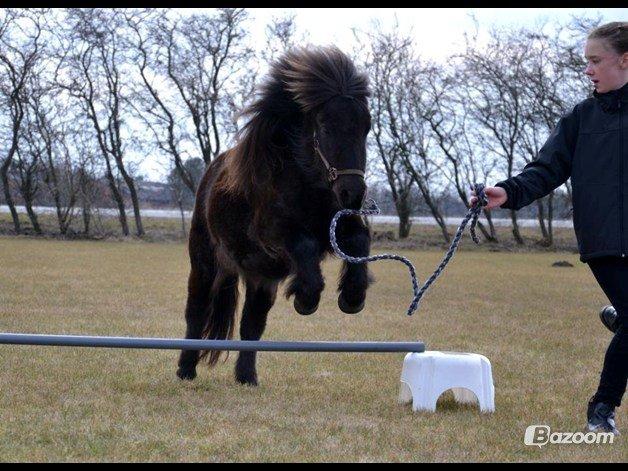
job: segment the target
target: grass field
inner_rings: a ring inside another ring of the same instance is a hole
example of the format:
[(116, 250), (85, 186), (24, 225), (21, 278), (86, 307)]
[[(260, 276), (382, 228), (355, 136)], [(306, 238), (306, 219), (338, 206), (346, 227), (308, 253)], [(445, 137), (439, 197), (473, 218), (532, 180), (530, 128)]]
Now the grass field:
[[(179, 382), (174, 375), (178, 351), (162, 351), (0, 346), (0, 461), (573, 461), (625, 461), (628, 456), (628, 416), (625, 405), (618, 409), (617, 423), (625, 433), (612, 444), (524, 446), (524, 431), (529, 424), (548, 424), (553, 431), (582, 431), (587, 400), (596, 388), (602, 361), (610, 336), (598, 320), (597, 311), (607, 300), (586, 266), (572, 253), (500, 253), (462, 248), (426, 296), (414, 317), (404, 315), (413, 294), (405, 265), (385, 260), (371, 265), (377, 281), (370, 289), (365, 310), (352, 317), (337, 309), (335, 290), (339, 261), (330, 259), (324, 266), (327, 286), (318, 312), (310, 317), (299, 316), (282, 296), (272, 310), (264, 339), (345, 340), (423, 340), (429, 350), (469, 351), (486, 355), (492, 361), (496, 392), (496, 412), (485, 416), (472, 407), (456, 405), (447, 393), (441, 400), (436, 414), (416, 413), (396, 402), (403, 354), (360, 355), (352, 354), (260, 353), (258, 362), (259, 388), (240, 386), (232, 379), (236, 353), (212, 370), (201, 368), (195, 382)], [(135, 336), (181, 337), (184, 331), (183, 313), (188, 262), (184, 243), (61, 241), (0, 237), (0, 331)], [(440, 250), (400, 251), (414, 262), (423, 281), (444, 255)], [(569, 260), (573, 268), (551, 268), (555, 260)]]
[[(135, 227), (133, 221), (129, 220), (130, 236), (125, 238), (121, 232), (117, 218), (94, 216), (92, 223), (90, 235), (87, 237), (82, 234), (83, 228), (80, 218), (74, 217), (70, 233), (66, 236), (61, 236), (58, 229), (56, 217), (49, 214), (39, 214), (38, 219), (43, 232), (41, 236), (36, 235), (30, 221), (25, 215), (21, 213), (20, 218), (22, 230), (27, 237), (34, 237), (42, 239), (79, 240), (98, 240), (121, 241), (131, 239), (139, 240), (135, 234)], [(520, 227), (521, 234), (525, 242), (525, 246), (518, 246), (514, 241), (511, 228), (496, 226), (496, 232), (499, 242), (488, 246), (493, 251), (551, 251), (560, 250), (568, 252), (577, 252), (577, 244), (573, 229), (557, 227), (553, 228), (554, 242), (552, 247), (541, 247), (536, 243), (542, 238), (539, 227)], [(377, 224), (373, 225), (374, 239), (374, 247), (386, 246), (411, 250), (435, 248), (447, 248), (439, 226), (413, 224), (408, 239), (398, 239), (398, 224)], [(142, 221), (146, 233), (141, 240), (145, 242), (183, 242), (187, 240), (187, 233), (182, 230), (181, 221), (176, 218), (165, 218), (143, 217)], [(14, 235), (14, 228), (10, 213), (0, 213), (0, 237)], [(487, 250), (487, 247), (476, 247), (469, 236), (461, 240), (461, 247), (473, 250)], [(456, 233), (458, 226), (448, 226), (448, 231), (451, 237)], [(189, 231), (190, 221), (186, 220), (185, 229)]]

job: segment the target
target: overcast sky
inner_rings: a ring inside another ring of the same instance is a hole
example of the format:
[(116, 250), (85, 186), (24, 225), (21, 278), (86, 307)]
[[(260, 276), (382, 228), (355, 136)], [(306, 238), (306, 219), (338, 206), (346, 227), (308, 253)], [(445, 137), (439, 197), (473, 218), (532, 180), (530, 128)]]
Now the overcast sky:
[(419, 51), (426, 56), (436, 59), (445, 57), (463, 44), (463, 32), (471, 32), (474, 28), (471, 14), (478, 20), (481, 29), (485, 30), (492, 25), (506, 27), (531, 26), (544, 20), (551, 22), (566, 22), (574, 15), (601, 16), (603, 21), (628, 21), (628, 8), (547, 8), (543, 9), (535, 8), (398, 8), (394, 9), (372, 8), (340, 8), (336, 9), (316, 8), (277, 9), (271, 8), (260, 9), (254, 8), (248, 10), (255, 21), (253, 34), (263, 39), (265, 26), (273, 16), (282, 16), (288, 13), (295, 13), (297, 28), (308, 32), (313, 44), (335, 44), (342, 49), (351, 50), (354, 43), (352, 28), (368, 29), (371, 20), (380, 20), (385, 27), (391, 27), (397, 19), (401, 28), (405, 31), (412, 29)]
[[(473, 17), (477, 20), (481, 32), (485, 33), (493, 26), (506, 28), (527, 27), (533, 26), (546, 22), (550, 25), (557, 23), (565, 24), (574, 16), (601, 17), (603, 22), (628, 21), (628, 8), (422, 8), (397, 8), (393, 9), (373, 8), (339, 8), (335, 9), (321, 8), (252, 8), (247, 10), (251, 16), (250, 31), (256, 45), (263, 46), (265, 39), (265, 29), (273, 17), (283, 17), (289, 14), (295, 14), (297, 33), (306, 32), (310, 43), (319, 45), (334, 44), (347, 52), (351, 51), (355, 44), (353, 29), (368, 30), (374, 20), (379, 20), (385, 29), (391, 29), (396, 22), (405, 33), (411, 31), (416, 39), (417, 50), (423, 57), (439, 61), (443, 60), (450, 54), (463, 48), (465, 32), (472, 33), (475, 28)], [(151, 179), (162, 179), (165, 172), (162, 165), (147, 159), (140, 165), (142, 171)], [(181, 9), (181, 14), (192, 13), (199, 9)]]

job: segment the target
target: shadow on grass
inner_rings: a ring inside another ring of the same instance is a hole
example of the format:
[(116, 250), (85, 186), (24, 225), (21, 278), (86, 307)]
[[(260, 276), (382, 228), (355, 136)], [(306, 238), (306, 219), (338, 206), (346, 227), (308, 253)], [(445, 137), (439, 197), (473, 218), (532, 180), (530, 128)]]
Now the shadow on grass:
[[(436, 412), (446, 414), (457, 414), (461, 412), (470, 412), (480, 414), (479, 405), (477, 400), (473, 403), (460, 403), (456, 401), (452, 390), (448, 390), (439, 396), (436, 406)], [(415, 412), (418, 414), (432, 415), (432, 412), (422, 411)], [(403, 406), (411, 407), (411, 403), (410, 404), (406, 404)]]

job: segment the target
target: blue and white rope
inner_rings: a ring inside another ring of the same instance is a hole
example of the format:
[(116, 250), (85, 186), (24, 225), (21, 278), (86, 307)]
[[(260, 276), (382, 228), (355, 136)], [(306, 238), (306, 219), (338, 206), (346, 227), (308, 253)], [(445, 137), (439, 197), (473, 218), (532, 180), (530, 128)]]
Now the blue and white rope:
[(471, 185), (478, 199), (469, 209), (467, 214), (461, 223), (445, 256), (435, 271), (420, 289), (414, 265), (405, 257), (393, 254), (383, 254), (365, 257), (353, 257), (344, 253), (339, 247), (336, 240), (336, 228), (339, 218), (346, 215), (375, 215), (381, 213), (374, 200), (369, 199), (368, 208), (359, 210), (345, 209), (338, 211), (332, 220), (330, 227), (330, 241), (336, 255), (350, 263), (363, 263), (386, 259), (397, 260), (402, 262), (408, 267), (412, 281), (414, 296), (406, 315), (412, 315), (418, 308), (420, 300), (429, 287), (440, 275), (453, 256), (458, 247), (463, 231), (471, 218), (470, 232), (474, 243), (480, 244), (475, 232), (475, 227), (483, 206), (488, 205), (488, 199), (485, 194), (483, 184), (477, 184)]

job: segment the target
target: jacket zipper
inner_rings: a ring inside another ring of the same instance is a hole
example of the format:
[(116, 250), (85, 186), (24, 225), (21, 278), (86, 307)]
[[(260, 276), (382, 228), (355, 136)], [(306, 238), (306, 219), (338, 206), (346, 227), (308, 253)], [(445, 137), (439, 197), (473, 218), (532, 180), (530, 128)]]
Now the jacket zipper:
[(623, 225), (624, 221), (623, 200), (623, 191), (624, 187), (623, 174), (623, 140), (622, 117), (621, 100), (620, 98), (618, 103), (619, 119), (619, 140), (620, 138), (619, 147), (620, 171), (620, 245), (621, 257), (623, 258), (627, 257), (624, 251), (624, 232)]

